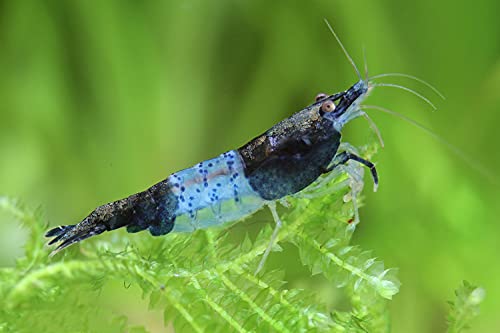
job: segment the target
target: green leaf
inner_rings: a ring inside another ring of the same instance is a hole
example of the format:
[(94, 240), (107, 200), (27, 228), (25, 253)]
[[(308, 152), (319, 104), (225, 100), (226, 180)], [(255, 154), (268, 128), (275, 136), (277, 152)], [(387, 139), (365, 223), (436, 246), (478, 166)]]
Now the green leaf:
[(485, 291), (483, 288), (474, 286), (467, 281), (463, 281), (463, 283), (455, 292), (456, 297), (454, 301), (449, 301), (450, 307), (450, 312), (448, 318), (448, 332), (453, 333), (461, 332), (467, 329), (472, 319), (478, 316), (480, 304), (485, 298)]

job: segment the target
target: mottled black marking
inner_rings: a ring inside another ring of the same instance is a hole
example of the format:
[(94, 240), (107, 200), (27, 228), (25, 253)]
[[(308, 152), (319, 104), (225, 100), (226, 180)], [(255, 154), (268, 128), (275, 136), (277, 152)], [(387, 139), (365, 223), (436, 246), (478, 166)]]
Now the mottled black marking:
[[(167, 234), (173, 229), (175, 218), (175, 214), (174, 213), (178, 205), (177, 199), (171, 189), (171, 187), (167, 180), (165, 180), (155, 185), (143, 192), (139, 193), (140, 197), (138, 200), (138, 208), (133, 219), (139, 223), (134, 223), (127, 227), (127, 232), (136, 232), (148, 228), (150, 232), (153, 236), (157, 236)], [(133, 226), (137, 224), (137, 228)]]
[[(359, 82), (346, 91), (329, 96), (318, 101), (277, 124), (265, 133), (246, 144), (238, 150), (244, 162), (245, 168), (245, 174), (252, 188), (265, 200), (275, 200), (298, 192), (312, 183), (322, 174), (326, 172), (329, 165), (337, 152), (340, 143), (341, 135), (334, 124), (367, 89), (363, 83)], [(325, 112), (321, 110), (322, 104), (326, 102), (332, 103), (336, 100), (337, 104), (334, 112)]]
[(279, 123), (262, 135), (256, 138), (238, 150), (245, 162), (245, 175), (253, 189), (265, 200), (274, 200), (298, 192), (306, 187), (318, 178), (326, 169), (336, 153), (340, 142), (341, 134), (334, 129), (331, 121), (319, 115), (317, 108), (304, 110)]
[(46, 233), (46, 237), (56, 237), (48, 243), (61, 242), (55, 251), (58, 251), (74, 243), (101, 233), (123, 227), (126, 227), (128, 232), (133, 233), (148, 229), (153, 236), (157, 236), (166, 234), (172, 230), (174, 225), (175, 217), (174, 213), (178, 205), (176, 197), (171, 190), (171, 186), (166, 179), (144, 191), (120, 200), (103, 205), (97, 208), (81, 222), (75, 225), (63, 226), (52, 229)]

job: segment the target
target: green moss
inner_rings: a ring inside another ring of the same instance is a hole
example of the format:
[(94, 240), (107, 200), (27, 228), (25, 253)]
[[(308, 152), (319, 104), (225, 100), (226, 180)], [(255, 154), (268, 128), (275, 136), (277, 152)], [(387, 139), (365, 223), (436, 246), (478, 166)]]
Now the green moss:
[[(175, 332), (251, 331), (268, 332), (390, 332), (390, 315), (387, 304), (400, 289), (395, 269), (388, 269), (368, 251), (349, 244), (356, 225), (347, 223), (355, 214), (352, 200), (346, 200), (350, 183), (344, 173), (322, 184), (321, 190), (331, 193), (311, 198), (290, 198), (291, 207), (282, 216), (284, 224), (278, 235), (278, 243), (288, 242), (297, 246), (302, 263), (308, 267), (312, 274), (320, 274), (332, 282), (351, 301), (348, 311), (337, 311), (321, 303), (312, 291), (289, 288), (284, 281), (285, 270), (263, 270), (257, 277), (253, 274), (268, 243), (273, 228), (268, 224), (253, 241), (247, 236), (240, 244), (233, 244), (224, 229), (211, 229), (186, 235), (172, 234), (165, 237), (153, 238), (146, 234), (129, 245), (124, 238), (114, 237), (105, 243), (99, 238), (81, 243), (52, 258), (47, 257), (51, 249), (44, 245), (43, 233), (47, 226), (40, 214), (26, 209), (16, 201), (5, 197), (0, 198), (0, 208), (11, 212), (29, 231), (30, 235), (25, 246), (25, 257), (18, 260), (15, 267), (1, 269), (0, 308), (0, 331), (11, 332), (37, 331), (64, 332), (79, 331), (98, 332), (145, 331), (143, 327), (131, 326), (127, 317), (96, 303), (95, 298), (103, 287), (116, 281), (124, 283), (124, 289), (131, 285), (138, 287), (149, 301), (148, 311), (163, 311), (165, 325), (175, 328)], [(451, 332), (457, 332), (469, 318), (472, 309), (468, 291), (464, 292), (455, 305)]]

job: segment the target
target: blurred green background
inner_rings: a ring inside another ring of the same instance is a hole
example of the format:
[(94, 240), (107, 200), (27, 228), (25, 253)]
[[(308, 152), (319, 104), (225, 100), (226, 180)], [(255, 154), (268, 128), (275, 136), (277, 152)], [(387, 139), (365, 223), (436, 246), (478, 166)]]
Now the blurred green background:
[[(74, 224), (96, 206), (142, 190), (170, 173), (239, 146), (312, 101), (317, 92), (332, 93), (346, 88), (356, 81), (355, 74), (322, 20), (327, 17), (357, 63), (362, 66), (364, 45), (371, 74), (399, 72), (417, 75), (437, 86), (448, 99), (442, 101), (426, 87), (405, 79), (384, 79), (379, 81), (399, 83), (420, 91), (438, 104), (437, 113), (409, 93), (389, 88), (376, 88), (368, 102), (394, 109), (427, 125), (499, 177), (500, 112), (500, 1), (486, 0), (460, 4), (455, 1), (365, 1), (206, 1), (186, 0), (155, 2), (111, 1), (0, 1), (0, 194), (18, 197), (31, 206), (42, 206), (51, 224)], [(491, 332), (500, 331), (500, 253), (499, 192), (497, 183), (482, 175), (427, 134), (395, 118), (373, 111), (369, 112), (384, 136), (386, 146), (375, 158), (382, 181), (378, 193), (372, 193), (370, 180), (355, 242), (383, 259), (388, 267), (399, 267), (402, 289), (391, 304), (394, 332), (444, 332), (448, 301), (463, 278), (485, 287), (488, 295), (470, 332)], [(107, 290), (95, 300), (97, 306), (111, 306), (154, 331), (161, 331), (161, 315), (149, 314), (137, 293), (119, 286)], [(24, 233), (10, 217), (0, 216), (0, 265), (9, 266), (22, 252)], [(296, 250), (289, 248), (279, 264), (287, 269), (290, 285), (317, 288), (328, 302), (335, 292), (326, 282), (312, 283), (306, 270), (300, 267)], [(360, 145), (375, 139), (365, 121), (357, 120), (345, 127), (344, 140)], [(261, 222), (271, 221), (270, 215), (260, 214)]]

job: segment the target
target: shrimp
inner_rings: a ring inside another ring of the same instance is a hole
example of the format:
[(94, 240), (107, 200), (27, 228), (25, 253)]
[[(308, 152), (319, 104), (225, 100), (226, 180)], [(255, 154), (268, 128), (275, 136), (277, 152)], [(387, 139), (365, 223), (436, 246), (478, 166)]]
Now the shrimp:
[(266, 206), (270, 209), (276, 225), (269, 245), (264, 253), (256, 273), (262, 268), (282, 224), (276, 209), (276, 204), (288, 196), (299, 194), (322, 176), (340, 168), (351, 160), (362, 164), (370, 170), (376, 191), (378, 184), (377, 171), (373, 163), (361, 157), (351, 150), (339, 151), (341, 143), (341, 132), (345, 124), (361, 116), (367, 118), (383, 144), (378, 129), (360, 106), (372, 88), (383, 84), (372, 84), (367, 75), (363, 78), (352, 59), (327, 21), (326, 23), (355, 70), (359, 80), (346, 90), (332, 94), (318, 94), (313, 103), (278, 123), (240, 148), (226, 152), (212, 159), (201, 162), (192, 167), (177, 172), (142, 192), (98, 207), (78, 224), (57, 227), (48, 231), (45, 237), (53, 237), (49, 244), (59, 243), (52, 255), (71, 245), (98, 234), (124, 227), (130, 234), (148, 229), (152, 236), (159, 236), (174, 232), (189, 232), (244, 219)]

